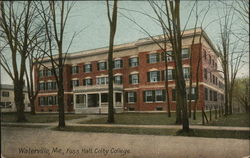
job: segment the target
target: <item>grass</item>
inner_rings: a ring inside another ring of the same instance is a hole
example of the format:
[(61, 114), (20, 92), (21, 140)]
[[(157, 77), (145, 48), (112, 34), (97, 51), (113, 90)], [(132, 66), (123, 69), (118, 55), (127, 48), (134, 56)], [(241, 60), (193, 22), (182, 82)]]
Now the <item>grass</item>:
[(218, 138), (226, 138), (245, 139), (250, 139), (250, 135), (249, 131), (238, 131), (218, 130), (209, 130), (195, 129), (191, 129), (189, 133), (184, 133), (177, 129), (169, 129), (149, 128), (130, 128), (124, 127), (120, 128), (116, 127), (85, 127), (77, 126), (79, 127), (73, 126), (68, 126), (62, 129), (56, 128), (52, 129), (54, 130), (60, 131), (81, 132), (89, 132), (94, 133), (92, 132), (99, 133), (112, 133), (127, 134), (148, 135), (154, 135), (175, 136), (180, 136), (197, 137)]
[(221, 117), (216, 120), (211, 121), (208, 125), (215, 126), (225, 126), (242, 127), (249, 127), (250, 125), (250, 115), (246, 113), (237, 113), (239, 114), (228, 115), (230, 116), (225, 116)]
[[(26, 122), (33, 123), (45, 123), (54, 122), (58, 121), (58, 114), (40, 114), (32, 115), (29, 113), (25, 113), (26, 118), (28, 121)], [(1, 116), (1, 122), (16, 122), (16, 118), (15, 113), (2, 113)], [(86, 115), (78, 114), (65, 114), (65, 120), (69, 120), (74, 119), (86, 117)]]
[[(167, 113), (125, 113), (115, 114), (115, 124), (135, 125), (174, 125), (175, 123), (175, 119), (176, 117), (174, 112), (173, 112), (171, 117), (169, 118), (167, 115)], [(92, 120), (81, 122), (83, 124), (106, 124), (107, 122), (107, 117), (103, 118)], [(195, 120), (190, 119), (190, 123), (193, 124), (201, 124), (201, 114), (199, 113), (197, 113), (197, 119)]]

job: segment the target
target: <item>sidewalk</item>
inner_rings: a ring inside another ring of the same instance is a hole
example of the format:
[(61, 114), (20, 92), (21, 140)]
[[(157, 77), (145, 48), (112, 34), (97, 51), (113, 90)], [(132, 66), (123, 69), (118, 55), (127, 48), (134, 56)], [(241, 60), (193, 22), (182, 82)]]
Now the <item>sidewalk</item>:
[[(180, 129), (183, 127), (180, 125), (131, 125), (113, 124), (80, 124), (79, 122), (100, 118), (106, 116), (104, 116), (91, 115), (85, 118), (84, 118), (69, 120), (66, 121), (66, 126), (70, 126), (89, 127), (113, 127), (120, 128), (149, 128), (168, 129)], [(193, 129), (197, 129), (224, 130), (229, 130), (246, 131), (250, 131), (250, 127), (238, 127), (220, 126), (210, 126), (194, 125), (190, 125), (190, 128)], [(53, 122), (51, 123), (1, 123), (1, 125), (16, 126), (22, 125), (27, 126), (40, 126), (53, 127), (57, 126), (58, 123), (57, 122)]]

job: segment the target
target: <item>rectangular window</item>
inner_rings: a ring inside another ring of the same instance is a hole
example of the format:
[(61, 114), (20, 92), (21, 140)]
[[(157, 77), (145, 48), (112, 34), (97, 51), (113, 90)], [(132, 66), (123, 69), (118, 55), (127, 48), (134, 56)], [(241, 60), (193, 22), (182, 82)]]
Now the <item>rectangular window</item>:
[(168, 51), (166, 52), (165, 53), (165, 57), (167, 60), (168, 61), (172, 61), (173, 60), (173, 56), (171, 55), (173, 55), (172, 51)]
[(72, 66), (71, 70), (72, 74), (76, 74), (79, 73), (79, 67), (77, 66)]
[(2, 97), (9, 97), (9, 92), (3, 91), (2, 93)]
[(91, 72), (92, 72), (92, 65), (90, 64), (85, 64), (84, 67), (84, 72), (88, 73)]
[(122, 84), (122, 76), (114, 76), (114, 83), (117, 84)]
[(174, 75), (175, 71), (174, 69), (168, 69), (168, 80), (174, 80), (174, 79), (175, 73)]
[(43, 77), (44, 75), (43, 74), (43, 70), (39, 70), (39, 75), (38, 73), (39, 77)]
[(92, 85), (93, 83), (92, 84), (92, 79), (90, 78), (85, 79), (83, 81), (83, 85), (87, 86), (88, 85)]
[(207, 102), (208, 98), (208, 90), (209, 89), (205, 88), (205, 99)]
[(121, 103), (122, 99), (122, 94), (120, 93), (115, 93), (115, 102), (117, 102)]
[(134, 58), (130, 58), (129, 61), (129, 66), (131, 67), (135, 67), (139, 65), (139, 58), (137, 57), (132, 57)]
[(189, 58), (189, 49), (185, 48), (187, 49), (182, 49), (182, 59)]
[(71, 83), (71, 87), (75, 87), (79, 86), (79, 80), (72, 80)]
[(155, 100), (156, 102), (160, 102), (165, 101), (165, 91), (163, 90), (155, 90)]
[(138, 84), (139, 82), (139, 74), (132, 74), (130, 75), (129, 76), (129, 80), (130, 84)]
[(145, 91), (144, 94), (144, 98), (145, 102), (154, 102), (155, 101), (154, 98), (153, 92), (155, 91), (148, 90), (150, 91)]
[(106, 93), (101, 93), (101, 102), (104, 103), (108, 102), (108, 94)]
[(183, 70), (184, 79), (189, 79), (190, 75), (190, 68), (188, 67), (184, 67)]
[(98, 70), (100, 71), (108, 69), (107, 68), (107, 63), (105, 62), (98, 62)]
[(108, 84), (108, 77), (99, 77), (97, 78), (96, 79), (96, 84), (99, 85), (103, 85)]
[(217, 101), (217, 92), (215, 90), (213, 93), (213, 94), (214, 99), (213, 97), (214, 101)]
[(148, 72), (148, 82), (159, 82), (160, 80), (160, 71), (150, 71), (152, 72)]
[(209, 90), (210, 101), (213, 101), (213, 91), (211, 90)]
[(155, 63), (159, 62), (159, 53), (156, 53), (152, 54), (148, 54), (148, 63)]
[(128, 94), (128, 103), (135, 103), (136, 101), (136, 92), (130, 92), (126, 93)]
[(42, 83), (39, 83), (39, 90), (45, 90), (45, 86), (46, 87), (44, 82), (40, 82)]
[(191, 90), (191, 94), (189, 94), (189, 92), (190, 88), (186, 88), (187, 99), (190, 100), (195, 100), (196, 99), (196, 95), (197, 91), (196, 93), (197, 89), (198, 88), (192, 87)]
[(48, 82), (46, 83), (47, 85), (47, 90), (52, 90), (52, 82)]
[(53, 72), (49, 69), (47, 69), (47, 74), (48, 78), (49, 76), (53, 76)]
[(86, 95), (82, 94), (78, 94), (80, 95), (76, 95), (76, 102), (77, 104), (84, 103), (85, 103), (86, 97)]
[(114, 69), (118, 69), (123, 67), (123, 60), (121, 59), (119, 60), (115, 60), (114, 63)]

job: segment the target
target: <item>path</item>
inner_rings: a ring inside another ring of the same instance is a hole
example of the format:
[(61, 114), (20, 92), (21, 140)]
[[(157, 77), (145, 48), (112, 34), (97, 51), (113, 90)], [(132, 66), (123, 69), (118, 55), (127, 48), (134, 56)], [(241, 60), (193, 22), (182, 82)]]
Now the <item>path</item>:
[[(4, 156), (8, 158), (20, 158), (24, 157), (31, 158), (67, 158), (71, 157), (78, 158), (103, 158), (101, 157), (110, 158), (157, 158), (195, 158), (193, 157), (202, 158), (241, 158), (249, 155), (249, 140), (214, 138), (181, 137), (177, 136), (161, 136), (139, 135), (118, 134), (100, 133), (71, 132), (59, 131), (54, 131), (46, 129), (36, 128), (2, 127), (2, 151)], [(19, 153), (21, 150), (26, 151), (29, 153)]]

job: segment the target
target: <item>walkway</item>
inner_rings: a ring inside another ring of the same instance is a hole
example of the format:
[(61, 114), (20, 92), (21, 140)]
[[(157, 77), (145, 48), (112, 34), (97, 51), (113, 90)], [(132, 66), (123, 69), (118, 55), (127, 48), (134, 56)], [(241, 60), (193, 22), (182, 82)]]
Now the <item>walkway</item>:
[[(170, 129), (180, 129), (183, 127), (180, 125), (131, 125), (113, 124), (80, 124), (80, 122), (106, 117), (105, 115), (88, 115), (87, 117), (76, 119), (70, 120), (66, 120), (66, 125), (68, 126), (72, 126), (91, 127), (115, 127), (120, 128), (118, 127), (133, 128), (151, 128)], [(201, 129), (220, 130), (229, 130), (246, 131), (250, 131), (250, 127), (238, 127), (220, 126), (210, 126), (194, 125), (190, 125), (190, 128), (193, 129)], [(58, 123), (57, 122), (53, 122), (51, 123), (2, 123), (2, 125), (15, 126), (23, 125), (26, 126), (45, 126), (50, 128), (58, 125)]]
[[(173, 136), (163, 136), (141, 135), (118, 134), (112, 133), (97, 133), (75, 132), (57, 131), (39, 128), (2, 127), (2, 154), (7, 158), (16, 158), (14, 157), (23, 158), (67, 158), (71, 157), (76, 158), (123, 158), (181, 158), (242, 158), (249, 155), (249, 140), (236, 139), (218, 138), (187, 137)], [(34, 152), (35, 149), (41, 152)], [(21, 150), (25, 152), (20, 153)]]

